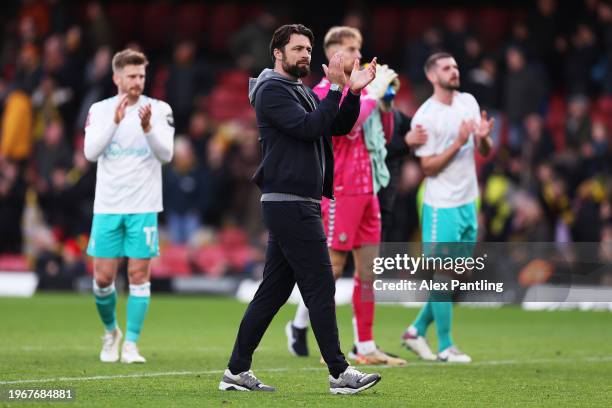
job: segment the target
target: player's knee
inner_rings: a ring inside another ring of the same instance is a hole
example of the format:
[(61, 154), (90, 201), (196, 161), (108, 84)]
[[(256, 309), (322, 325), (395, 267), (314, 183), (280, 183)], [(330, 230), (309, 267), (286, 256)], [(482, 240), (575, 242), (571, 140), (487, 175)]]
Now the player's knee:
[(113, 282), (113, 278), (112, 276), (104, 275), (100, 274), (100, 275), (94, 277), (95, 282), (98, 287), (101, 288), (105, 288), (110, 286)]
[(361, 267), (357, 268), (356, 271), (357, 276), (363, 281), (369, 281), (373, 280), (374, 276), (373, 269), (372, 267), (369, 268), (361, 266)]
[(140, 262), (136, 264), (132, 264), (128, 266), (128, 276), (130, 284), (142, 284), (147, 282), (150, 280), (149, 275), (149, 271), (148, 262)]

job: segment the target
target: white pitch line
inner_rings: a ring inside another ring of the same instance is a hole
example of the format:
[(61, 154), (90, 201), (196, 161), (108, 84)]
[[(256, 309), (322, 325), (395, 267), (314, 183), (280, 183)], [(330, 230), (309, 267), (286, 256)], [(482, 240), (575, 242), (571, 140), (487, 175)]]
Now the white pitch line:
[[(85, 381), (108, 380), (132, 378), (164, 377), (181, 376), (222, 374), (225, 370), (209, 370), (207, 371), (177, 371), (142, 373), (92, 376), (86, 377), (62, 377), (0, 381), (0, 385), (54, 382), (72, 382)], [(430, 366), (449, 367), (463, 367), (504, 365), (527, 364), (554, 363), (586, 362), (593, 363), (599, 363), (612, 362), (612, 356), (591, 356), (577, 359), (563, 359), (559, 358), (520, 360), (495, 360), (474, 362), (469, 364), (448, 364), (436, 362), (410, 362), (403, 366), (369, 366), (365, 365), (359, 367), (376, 368), (397, 368)], [(281, 368), (263, 368), (255, 370), (258, 372), (277, 372), (300, 371), (322, 371), (327, 369), (323, 367)]]

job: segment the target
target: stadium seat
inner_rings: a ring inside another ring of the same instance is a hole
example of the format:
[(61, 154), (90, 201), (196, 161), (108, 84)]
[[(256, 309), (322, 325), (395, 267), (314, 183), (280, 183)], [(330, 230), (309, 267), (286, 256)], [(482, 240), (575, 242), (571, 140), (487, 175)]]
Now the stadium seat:
[(397, 50), (398, 45), (404, 43), (398, 39), (399, 29), (402, 24), (402, 15), (400, 7), (393, 7), (385, 6), (377, 9), (373, 12), (371, 30), (373, 43), (371, 44), (381, 58), (378, 60), (383, 61)]
[(475, 16), (474, 20), (476, 23), (472, 25), (472, 26), (482, 40), (485, 48), (491, 49), (501, 44), (505, 36), (510, 29), (511, 17), (508, 12), (500, 8), (492, 7), (487, 7), (479, 10)]
[(143, 13), (143, 20), (148, 23), (141, 25), (141, 35), (143, 42), (144, 48), (156, 50), (160, 49), (167, 45), (172, 38), (167, 34), (173, 30), (173, 19), (175, 10), (172, 3), (165, 1), (158, 1), (151, 4), (145, 5)]
[(246, 232), (242, 229), (235, 227), (226, 228), (219, 232), (218, 236), (218, 240), (221, 245), (225, 248), (232, 248), (247, 245), (247, 241), (248, 241)]
[(240, 7), (236, 4), (227, 4), (221, 3), (216, 6), (212, 12), (208, 34), (208, 44), (213, 51), (221, 53), (227, 52), (227, 42), (234, 32), (239, 29), (241, 21), (240, 14)]
[(113, 29), (112, 33), (114, 44), (118, 47), (122, 47), (129, 42), (137, 39), (136, 34), (136, 29), (141, 25), (139, 22), (142, 16), (142, 6), (138, 4), (134, 3), (113, 2), (109, 4), (107, 12), (109, 21)]
[(248, 88), (249, 72), (237, 69), (232, 70), (226, 70), (222, 72), (217, 75), (217, 82), (218, 86), (230, 87), (235, 89), (237, 91), (242, 91), (247, 92)]
[(404, 39), (408, 41), (420, 37), (425, 29), (436, 24), (436, 16), (438, 13), (433, 9), (413, 9), (412, 8), (404, 10), (401, 23), (403, 30)]
[(32, 270), (27, 259), (24, 255), (18, 254), (0, 254), (0, 272), (26, 272)]
[(606, 123), (608, 127), (608, 129), (612, 129), (612, 96), (608, 95), (604, 95), (599, 98), (596, 104), (596, 112), (594, 112), (598, 117), (605, 118)]
[(211, 14), (211, 6), (198, 3), (186, 3), (177, 6), (175, 18), (175, 32), (179, 38), (202, 38), (209, 25)]
[(157, 99), (164, 100), (166, 99), (166, 84), (168, 80), (169, 76), (169, 67), (165, 65), (161, 65), (157, 67), (157, 68), (153, 76), (153, 80), (151, 86), (150, 96)]
[(227, 261), (229, 265), (233, 270), (241, 272), (245, 270), (246, 266), (257, 258), (257, 250), (247, 245), (243, 245), (234, 247), (226, 251)]
[(194, 252), (192, 256), (193, 261), (197, 269), (197, 271), (211, 277), (220, 277), (226, 273), (228, 266), (227, 257), (226, 253), (221, 245), (216, 244), (201, 248)]
[(209, 98), (209, 111), (212, 118), (219, 121), (223, 121), (233, 119), (239, 119), (248, 115), (251, 108), (246, 91), (238, 92), (231, 87), (218, 87), (214, 89)]
[(191, 274), (191, 267), (189, 261), (189, 251), (187, 247), (182, 245), (173, 245), (162, 248), (160, 251), (160, 256), (153, 259), (151, 267), (151, 276), (154, 278), (165, 278), (181, 276), (187, 276)]
[(567, 113), (566, 99), (564, 95), (560, 93), (553, 94), (549, 101), (549, 107), (546, 119), (546, 125), (551, 133), (557, 151), (563, 150), (565, 143), (565, 124)]
[(403, 74), (399, 74), (400, 85), (401, 83), (400, 89), (395, 98), (394, 103), (396, 108), (397, 108), (405, 114), (412, 117), (418, 108), (415, 103), (411, 85), (409, 80), (407, 76)]

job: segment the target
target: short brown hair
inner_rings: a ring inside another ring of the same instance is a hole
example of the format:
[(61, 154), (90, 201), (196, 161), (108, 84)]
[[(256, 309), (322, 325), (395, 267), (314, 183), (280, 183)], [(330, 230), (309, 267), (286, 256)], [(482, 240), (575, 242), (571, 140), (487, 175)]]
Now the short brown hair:
[(331, 46), (337, 44), (342, 44), (344, 38), (356, 38), (360, 42), (362, 42), (362, 36), (359, 30), (355, 28), (346, 26), (335, 26), (330, 28), (325, 36), (324, 41), (324, 49), (327, 50)]
[(289, 24), (279, 27), (274, 33), (272, 39), (270, 43), (270, 47), (269, 51), (273, 62), (275, 61), (274, 52), (275, 49), (278, 49), (284, 52), (284, 48), (289, 42), (292, 34), (298, 34), (306, 36), (310, 40), (311, 46), (314, 44), (314, 35), (310, 29), (305, 26), (301, 24)]
[(447, 52), (437, 52), (428, 57), (424, 65), (424, 70), (426, 73), (430, 71), (436, 64), (438, 60), (448, 58), (454, 58), (453, 55)]
[(131, 49), (125, 49), (113, 55), (112, 64), (112, 68), (114, 73), (122, 69), (128, 65), (148, 65), (149, 62), (145, 55), (142, 52)]

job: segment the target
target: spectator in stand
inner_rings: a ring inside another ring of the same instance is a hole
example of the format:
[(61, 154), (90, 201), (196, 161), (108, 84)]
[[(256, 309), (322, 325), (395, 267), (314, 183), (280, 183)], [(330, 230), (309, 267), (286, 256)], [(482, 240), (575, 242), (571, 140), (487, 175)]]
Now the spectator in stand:
[(0, 157), (4, 157), (11, 160), (22, 162), (29, 158), (32, 146), (32, 109), (30, 97), (24, 90), (17, 89), (9, 93), (6, 99), (5, 106), (2, 117), (0, 143)]
[(401, 173), (397, 189), (397, 194), (393, 208), (393, 223), (385, 237), (387, 242), (409, 242), (419, 240), (420, 222), (418, 215), (420, 211), (417, 207), (417, 198), (419, 187), (423, 179), (423, 174), (419, 163), (412, 158), (403, 163), (401, 169)]
[(404, 61), (404, 66), (408, 69), (405, 69), (411, 85), (415, 100), (415, 105), (418, 106), (428, 99), (431, 94), (431, 86), (426, 79), (425, 74), (422, 68), (425, 62), (429, 56), (443, 47), (443, 39), (442, 34), (436, 27), (429, 27), (423, 33), (422, 37), (410, 43), (405, 50)]
[(269, 67), (270, 63), (269, 44), (269, 40), (275, 29), (278, 25), (276, 16), (268, 11), (263, 11), (256, 17), (252, 23), (248, 24), (234, 34), (230, 40), (230, 50), (239, 68), (250, 72), (251, 75), (256, 76), (264, 69)]
[(75, 94), (75, 102), (81, 101), (82, 93), (85, 79), (83, 73), (87, 60), (86, 50), (84, 48), (82, 37), (82, 31), (80, 27), (76, 25), (69, 27), (64, 37), (65, 57), (65, 72), (68, 79), (68, 85)]
[(604, 92), (611, 96), (612, 92), (612, 4), (608, 1), (601, 1), (599, 4), (598, 11), (599, 25), (602, 37), (603, 54), (605, 55), (606, 63), (607, 67), (603, 85), (604, 87)]
[(86, 65), (84, 75), (84, 79), (85, 93), (82, 100), (75, 125), (75, 129), (83, 132), (90, 106), (96, 102), (104, 99), (113, 95), (116, 89), (112, 79), (111, 63), (112, 53), (111, 48), (104, 46), (97, 49), (91, 60)]
[(523, 50), (526, 59), (532, 59), (537, 57), (537, 51), (531, 38), (529, 29), (525, 21), (521, 20), (518, 20), (513, 23), (511, 30), (510, 37), (507, 42), (506, 48), (514, 47)]
[(538, 113), (532, 113), (527, 116), (524, 121), (524, 134), (521, 138), (525, 141), (522, 146), (522, 161), (527, 165), (524, 167), (523, 176), (528, 178), (523, 180), (522, 186), (527, 186), (531, 184), (531, 177), (535, 176), (534, 170), (539, 163), (549, 161), (555, 152), (555, 146), (550, 132), (545, 128), (542, 116)]
[(565, 130), (566, 147), (574, 152), (578, 152), (584, 143), (590, 141), (591, 131), (591, 122), (589, 114), (590, 106), (588, 98), (584, 95), (572, 95), (568, 101), (568, 109)]
[(88, 40), (89, 46), (95, 49), (104, 46), (109, 46), (112, 42), (112, 30), (109, 22), (104, 13), (104, 11), (101, 5), (98, 1), (92, 1), (87, 4), (86, 10), (88, 33)]
[(593, 177), (603, 173), (609, 173), (610, 169), (610, 161), (609, 138), (607, 128), (604, 121), (598, 120), (592, 124), (591, 134), (588, 140), (583, 141), (580, 148), (581, 152), (581, 176), (585, 179)]
[(212, 88), (213, 82), (213, 76), (208, 66), (195, 58), (197, 53), (195, 42), (189, 40), (179, 42), (174, 51), (173, 63), (170, 67), (168, 80), (166, 84), (166, 100), (173, 108), (176, 130), (178, 132), (186, 132), (191, 113), (194, 109), (194, 103), (197, 96), (209, 93)]
[(64, 89), (58, 88), (55, 80), (49, 76), (44, 76), (39, 86), (32, 95), (32, 103), (34, 110), (34, 119), (33, 136), (34, 140), (38, 140), (42, 139), (48, 125), (54, 121), (65, 121), (65, 112), (61, 107), (71, 99), (70, 91)]
[(565, 40), (560, 34), (562, 30), (566, 28), (562, 13), (560, 13), (557, 0), (535, 0), (535, 7), (531, 12), (527, 19), (527, 24), (533, 49), (536, 59), (542, 62), (547, 69), (547, 73), (552, 79), (555, 84), (563, 80), (562, 71), (557, 68), (560, 66), (562, 54), (566, 47)]
[(504, 104), (504, 108), (508, 118), (510, 127), (509, 132), (509, 142), (510, 148), (516, 151), (520, 149), (522, 144), (521, 135), (521, 129), (522, 123), (526, 116), (533, 112), (540, 112), (543, 108), (548, 95), (547, 77), (541, 70), (534, 65), (528, 65), (523, 51), (516, 47), (510, 47), (506, 52), (506, 56), (507, 74), (505, 79), (504, 88), (505, 99)]
[(204, 160), (207, 156), (207, 145), (213, 133), (213, 128), (211, 119), (204, 111), (197, 111), (192, 114), (189, 123), (188, 136), (193, 148), (195, 154), (198, 159)]
[(261, 206), (260, 202), (261, 194), (258, 188), (251, 180), (252, 175), (256, 172), (258, 166), (261, 160), (261, 149), (258, 140), (258, 134), (255, 126), (244, 126), (240, 132), (240, 136), (237, 142), (237, 147), (229, 159), (229, 164), (233, 175), (235, 179), (234, 198), (232, 208), (233, 217), (239, 225), (245, 226), (246, 230), (250, 237), (254, 237), (262, 232), (263, 228), (260, 218)]
[(466, 47), (469, 37), (467, 29), (467, 24), (466, 13), (461, 10), (452, 10), (447, 15), (444, 22), (444, 49), (454, 56), (459, 66), (463, 67), (467, 70), (473, 66), (466, 64), (467, 51)]
[[(497, 150), (501, 141), (501, 130), (502, 118), (500, 114), (501, 91), (498, 74), (498, 68), (494, 59), (490, 57), (483, 57), (479, 64), (467, 72), (465, 83), (465, 92), (471, 93), (479, 102), (481, 109), (487, 111), (490, 117), (494, 118), (495, 122), (494, 128), (491, 135), (494, 150)], [(468, 56), (475, 53), (468, 51)]]
[(586, 180), (580, 184), (577, 190), (576, 199), (573, 205), (574, 220), (571, 231), (573, 240), (577, 242), (597, 242), (601, 239), (602, 229), (605, 220), (602, 219), (602, 206), (606, 206), (606, 190), (602, 180), (594, 178)]
[(214, 137), (209, 140), (207, 151), (205, 170), (205, 179), (209, 185), (207, 189), (209, 193), (207, 206), (203, 210), (203, 219), (205, 224), (214, 227), (220, 227), (224, 221), (233, 201), (234, 193), (234, 178), (229, 167), (226, 155), (229, 148), (229, 143), (219, 136), (223, 130), (221, 129)]
[(21, 220), (24, 208), (26, 191), (27, 186), (18, 165), (10, 160), (0, 155), (0, 224), (2, 232), (0, 235), (0, 253), (21, 253), (22, 249), (22, 239)]
[(568, 94), (578, 94), (593, 95), (595, 91), (595, 86), (592, 80), (592, 73), (593, 68), (598, 61), (599, 55), (595, 34), (591, 28), (585, 24), (579, 24), (570, 41), (572, 46), (565, 59), (565, 82)]
[(27, 93), (32, 93), (38, 86), (42, 77), (43, 72), (40, 60), (39, 49), (32, 43), (25, 43), (21, 48), (19, 54), (14, 81), (14, 83), (19, 89), (23, 89)]
[(70, 148), (65, 139), (64, 128), (60, 120), (56, 119), (49, 123), (45, 130), (43, 139), (37, 142), (34, 151), (33, 163), (40, 181), (44, 184), (39, 191), (43, 192), (46, 191), (51, 180), (53, 170), (59, 167), (66, 169), (71, 167), (72, 161), (72, 153)]
[(208, 194), (206, 190), (206, 182), (203, 171), (194, 152), (190, 141), (184, 136), (175, 138), (173, 162), (163, 168), (163, 189), (165, 213), (172, 242), (178, 244), (185, 244), (189, 239), (201, 226), (201, 219), (200, 210), (205, 207)]

